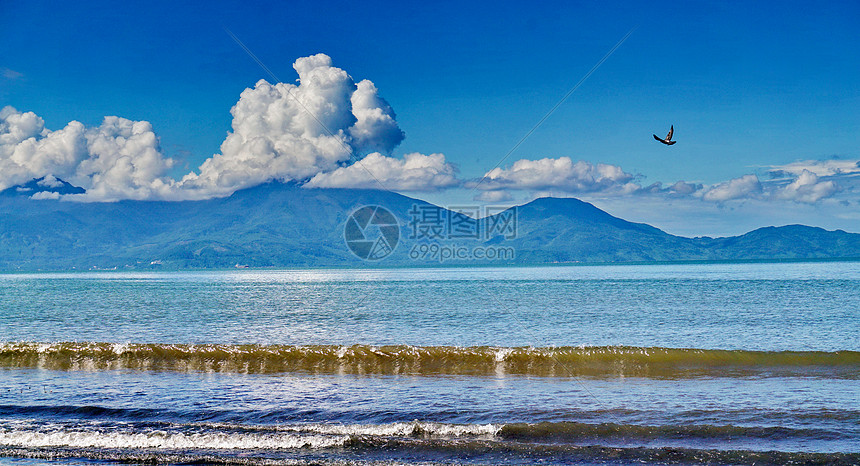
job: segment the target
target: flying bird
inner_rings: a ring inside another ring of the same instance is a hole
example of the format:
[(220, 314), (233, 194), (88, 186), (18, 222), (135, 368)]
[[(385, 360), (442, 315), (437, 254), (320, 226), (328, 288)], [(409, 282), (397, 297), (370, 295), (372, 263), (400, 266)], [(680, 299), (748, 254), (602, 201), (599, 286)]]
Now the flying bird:
[(655, 133), (653, 136), (656, 140), (667, 145), (672, 145), (676, 143), (676, 141), (672, 141), (673, 131), (673, 125), (672, 125), (668, 134), (665, 139), (658, 137)]

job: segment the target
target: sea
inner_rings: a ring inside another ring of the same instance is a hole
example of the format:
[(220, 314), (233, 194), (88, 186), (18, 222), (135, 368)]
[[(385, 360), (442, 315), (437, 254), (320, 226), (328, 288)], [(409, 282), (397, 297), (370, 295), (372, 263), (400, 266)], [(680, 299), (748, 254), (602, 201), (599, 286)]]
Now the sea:
[(860, 262), (791, 262), (522, 267), (169, 271), (138, 271), (0, 274), (0, 464), (204, 464), (293, 465), (388, 464), (860, 464)]

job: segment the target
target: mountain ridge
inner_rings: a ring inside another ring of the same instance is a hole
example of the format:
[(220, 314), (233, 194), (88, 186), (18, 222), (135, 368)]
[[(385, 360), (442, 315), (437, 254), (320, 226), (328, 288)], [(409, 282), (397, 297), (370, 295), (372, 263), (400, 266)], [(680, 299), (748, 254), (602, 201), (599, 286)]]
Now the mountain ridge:
[[(612, 263), (721, 260), (841, 259), (860, 258), (860, 234), (800, 225), (763, 227), (735, 237), (684, 237), (672, 235), (648, 224), (626, 221), (576, 198), (540, 198), (516, 208), (516, 235), (437, 241), (442, 246), (455, 246), (473, 250), (477, 248), (508, 248), (516, 252), (513, 258), (474, 261), (465, 259), (442, 261), (437, 257), (415, 259), (415, 249), (434, 244), (432, 239), (415, 237), (415, 210), (438, 209), (442, 216), (456, 215), (441, 207), (392, 192), (364, 189), (304, 188), (294, 183), (272, 182), (238, 191), (229, 197), (197, 201), (121, 201), (110, 203), (77, 203), (51, 199), (29, 200), (26, 191), (0, 197), (0, 270), (71, 270), (115, 268), (153, 269), (221, 268), (239, 265), (255, 267), (366, 267), (446, 265), (533, 265), (559, 263)], [(400, 238), (392, 254), (379, 261), (364, 261), (351, 253), (342, 235), (348, 215), (364, 205), (380, 205), (392, 212), (400, 227)]]

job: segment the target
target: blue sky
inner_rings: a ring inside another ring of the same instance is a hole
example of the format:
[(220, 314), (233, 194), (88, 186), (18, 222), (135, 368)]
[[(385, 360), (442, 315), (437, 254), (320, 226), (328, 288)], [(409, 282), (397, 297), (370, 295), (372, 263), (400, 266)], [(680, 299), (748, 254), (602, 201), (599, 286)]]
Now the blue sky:
[[(860, 5), (855, 2), (806, 3), (722, 2), (660, 3), (500, 3), (309, 2), (260, 4), (213, 2), (204, 6), (160, 1), (141, 6), (102, 2), (60, 4), (17, 2), (0, 6), (0, 105), (39, 115), (49, 130), (60, 130), (73, 120), (98, 128), (106, 115), (150, 123), (164, 156), (175, 160), (167, 174), (177, 180), (219, 151), (231, 126), (230, 110), (242, 91), (262, 79), (273, 81), (223, 30), (229, 28), (285, 83), (294, 83), (298, 76), (292, 65), (298, 58), (323, 53), (357, 82), (369, 78), (396, 114), (396, 123), (407, 137), (386, 156), (441, 153), (465, 183), (403, 192), (442, 204), (477, 202), (468, 184), (491, 170), (537, 121), (626, 33), (636, 27), (630, 38), (501, 165), (507, 171), (517, 160), (562, 159), (619, 167), (628, 177), (613, 178), (597, 187), (560, 182), (523, 184), (513, 171), (500, 174), (496, 199), (513, 204), (544, 194), (576, 196), (625, 218), (648, 222), (680, 234), (736, 234), (764, 224), (802, 223), (860, 231), (854, 169), (829, 170), (827, 160), (860, 160), (860, 21)], [(769, 185), (774, 168), (805, 161), (821, 194), (795, 198)], [(707, 189), (755, 173), (762, 186), (737, 195), (707, 195)], [(678, 181), (704, 186), (688, 199), (674, 193), (646, 194), (644, 188), (661, 181), (664, 189)], [(678, 144), (670, 147), (655, 142), (650, 134), (664, 135), (672, 124)]]

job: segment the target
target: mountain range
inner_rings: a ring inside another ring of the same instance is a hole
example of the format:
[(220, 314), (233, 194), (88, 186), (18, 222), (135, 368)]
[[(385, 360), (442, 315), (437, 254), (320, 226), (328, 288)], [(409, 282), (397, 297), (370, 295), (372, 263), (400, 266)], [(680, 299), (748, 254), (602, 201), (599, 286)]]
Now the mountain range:
[[(740, 236), (719, 238), (674, 236), (647, 224), (627, 222), (590, 204), (573, 198), (541, 198), (511, 210), (499, 211), (479, 221), (394, 192), (352, 189), (306, 189), (296, 184), (273, 182), (235, 192), (229, 197), (197, 201), (123, 201), (108, 203), (71, 202), (49, 198), (52, 192), (65, 194), (80, 192), (67, 183), (54, 182), (52, 188), (36, 181), (0, 192), (0, 271), (119, 269), (165, 269), (247, 267), (364, 267), (458, 265), (530, 265), (560, 263), (619, 263), (665, 261), (826, 259), (860, 258), (860, 234), (796, 225), (761, 228)], [(380, 206), (392, 214), (394, 222), (371, 215), (376, 208), (357, 212), (362, 206)], [(502, 251), (495, 259), (474, 259), (474, 249)], [(348, 246), (363, 245), (361, 234), (369, 246), (358, 251), (379, 260), (360, 259)], [(457, 248), (461, 259), (440, 261), (440, 255)], [(359, 222), (344, 239), (345, 226), (351, 218)], [(383, 246), (393, 246), (392, 252), (380, 247), (379, 238), (390, 239)], [(48, 193), (38, 200), (30, 198), (36, 192)]]

